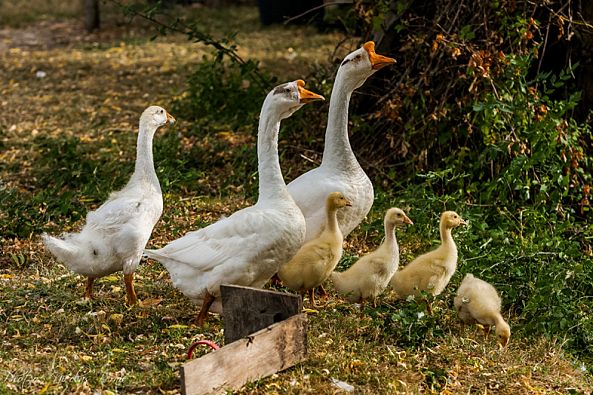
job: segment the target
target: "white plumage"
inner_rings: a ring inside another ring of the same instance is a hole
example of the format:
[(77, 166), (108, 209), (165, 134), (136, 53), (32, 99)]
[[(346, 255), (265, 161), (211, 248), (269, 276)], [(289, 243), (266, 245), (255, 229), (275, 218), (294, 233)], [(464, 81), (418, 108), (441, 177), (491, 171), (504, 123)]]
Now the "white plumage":
[(367, 42), (364, 46), (346, 56), (338, 70), (332, 91), (325, 140), (325, 145), (322, 162), (320, 166), (298, 177), (288, 185), (288, 190), (303, 213), (307, 224), (306, 242), (318, 236), (325, 224), (325, 198), (334, 191), (340, 192), (352, 201), (352, 206), (338, 212), (338, 222), (344, 238), (366, 217), (372, 206), (374, 198), (373, 185), (359, 164), (351, 148), (348, 136), (348, 107), (352, 92), (363, 84), (377, 70), (396, 61), (395, 60), (375, 53), (373, 42)]
[(127, 184), (122, 190), (112, 193), (106, 202), (96, 210), (87, 214), (86, 223), (80, 233), (65, 234), (62, 239), (43, 234), (43, 240), (46, 246), (56, 258), (74, 272), (88, 277), (85, 295), (92, 298), (92, 286), (94, 279), (108, 275), (117, 271), (123, 270), (125, 278), (128, 304), (133, 304), (137, 301), (133, 286), (133, 275), (139, 264), (142, 252), (149, 238), (153, 228), (162, 213), (163, 205), (161, 190), (154, 168), (152, 149), (152, 139), (157, 128), (175, 120), (162, 107), (152, 106), (145, 110), (141, 116), (137, 146), (137, 155), (134, 173)]
[[(191, 232), (160, 249), (144, 251), (148, 256), (161, 262), (168, 270), (174, 285), (195, 303), (202, 303), (202, 308), (196, 320), (198, 325), (202, 325), (213, 302), (220, 297), (220, 284), (231, 284), (255, 287), (262, 287), (278, 270), (280, 265), (290, 260), (303, 243), (305, 232), (305, 219), (286, 189), (279, 163), (277, 144), (280, 121), (290, 116), (307, 102), (324, 98), (303, 88), (304, 82), (299, 80), (278, 86), (267, 95), (262, 107), (259, 124), (257, 149), (258, 153), (259, 197), (255, 205), (241, 210), (205, 228)], [(220, 311), (220, 305), (216, 304), (212, 309)]]

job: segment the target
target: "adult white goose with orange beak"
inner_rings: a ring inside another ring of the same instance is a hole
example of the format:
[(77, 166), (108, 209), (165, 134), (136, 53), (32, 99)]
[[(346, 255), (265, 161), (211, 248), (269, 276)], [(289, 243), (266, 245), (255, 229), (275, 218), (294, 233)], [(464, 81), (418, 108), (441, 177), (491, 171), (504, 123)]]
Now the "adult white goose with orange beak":
[(289, 117), (306, 103), (324, 98), (304, 88), (304, 81), (298, 80), (277, 86), (267, 96), (263, 104), (259, 122), (257, 147), (259, 182), (259, 196), (255, 205), (245, 208), (202, 229), (189, 233), (158, 250), (145, 250), (146, 255), (161, 262), (168, 270), (174, 286), (178, 288), (190, 299), (201, 306), (195, 322), (201, 326), (205, 322), (209, 310), (220, 312), (220, 284), (230, 284), (255, 287), (261, 287), (278, 271), (280, 266), (291, 259), (303, 243), (305, 234), (305, 221), (301, 212), (289, 194), (281, 172), (278, 154), (278, 134), (281, 120)]
[(307, 227), (305, 241), (315, 238), (321, 231), (325, 222), (325, 198), (333, 191), (341, 192), (353, 205), (338, 212), (338, 222), (344, 238), (363, 221), (373, 205), (374, 195), (372, 182), (361, 167), (352, 150), (348, 135), (348, 110), (351, 94), (379, 69), (395, 63), (394, 59), (375, 53), (375, 44), (370, 40), (360, 48), (346, 56), (338, 69), (331, 95), (322, 162), (320, 166), (298, 177), (288, 185), (288, 190), (305, 217)]
[(162, 193), (153, 162), (152, 143), (154, 134), (158, 128), (168, 123), (172, 123), (176, 120), (162, 108), (158, 106), (149, 106), (140, 117), (135, 170), (126, 186), (119, 191), (111, 193), (107, 201), (96, 210), (87, 214), (86, 223), (81, 232), (66, 234), (59, 238), (44, 234), (42, 238), (47, 248), (61, 262), (71, 270), (87, 277), (85, 297), (91, 298), (94, 280), (119, 271), (123, 271), (128, 305), (133, 305), (138, 302), (133, 283), (134, 274), (141, 260), (142, 252), (163, 209)]

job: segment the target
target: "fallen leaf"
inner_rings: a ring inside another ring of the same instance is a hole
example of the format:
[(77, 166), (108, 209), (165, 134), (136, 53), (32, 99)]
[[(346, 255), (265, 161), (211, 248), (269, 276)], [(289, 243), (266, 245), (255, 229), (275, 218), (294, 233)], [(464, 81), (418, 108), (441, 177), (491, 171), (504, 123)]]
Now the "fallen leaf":
[(189, 327), (187, 325), (179, 324), (173, 324), (168, 327), (168, 329), (185, 329)]
[(147, 299), (139, 301), (139, 303), (140, 307), (147, 307), (159, 305), (161, 303), (162, 299), (158, 298), (151, 298)]

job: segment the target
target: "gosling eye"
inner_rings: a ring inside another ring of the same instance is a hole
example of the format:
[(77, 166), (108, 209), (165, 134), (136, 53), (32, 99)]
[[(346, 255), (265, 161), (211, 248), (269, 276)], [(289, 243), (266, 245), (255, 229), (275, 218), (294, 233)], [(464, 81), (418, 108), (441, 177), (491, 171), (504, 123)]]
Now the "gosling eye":
[(361, 59), (361, 55), (360, 54), (356, 56), (355, 59), (357, 60)]

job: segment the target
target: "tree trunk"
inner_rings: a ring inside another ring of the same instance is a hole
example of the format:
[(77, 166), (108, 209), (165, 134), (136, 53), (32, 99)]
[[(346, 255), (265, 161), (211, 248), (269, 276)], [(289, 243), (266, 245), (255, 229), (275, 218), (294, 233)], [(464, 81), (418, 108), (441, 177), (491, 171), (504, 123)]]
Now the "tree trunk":
[(99, 0), (83, 0), (84, 16), (85, 30), (90, 33), (100, 28), (100, 19), (99, 4)]

